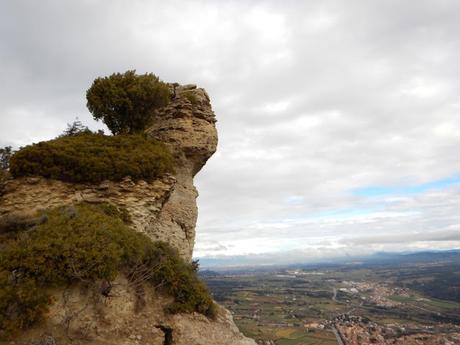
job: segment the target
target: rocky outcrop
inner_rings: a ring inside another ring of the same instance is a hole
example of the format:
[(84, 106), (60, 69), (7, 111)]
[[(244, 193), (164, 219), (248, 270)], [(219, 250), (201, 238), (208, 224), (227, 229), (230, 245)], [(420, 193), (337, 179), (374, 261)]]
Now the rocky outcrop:
[(200, 314), (187, 314), (169, 315), (164, 312), (165, 307), (170, 301), (166, 298), (155, 293), (152, 288), (145, 287), (142, 303), (139, 298), (126, 279), (119, 277), (112, 285), (111, 293), (105, 296), (100, 293), (100, 286), (89, 288), (82, 285), (74, 286), (64, 290), (55, 291), (53, 295), (54, 303), (47, 314), (47, 322), (39, 327), (23, 333), (13, 340), (16, 345), (42, 344), (46, 341), (56, 344), (89, 345), (223, 345), (256, 345), (254, 341), (244, 337), (235, 326), (230, 313), (226, 309), (219, 307), (217, 319), (212, 321)]
[[(9, 218), (32, 216), (41, 209), (46, 209), (80, 202), (97, 203), (107, 202), (123, 208), (129, 212), (132, 222), (131, 227), (140, 232), (144, 232), (149, 225), (157, 219), (164, 205), (173, 192), (176, 180), (173, 176), (167, 175), (161, 179), (148, 183), (144, 181), (133, 182), (128, 176), (121, 182), (107, 181), (97, 185), (67, 183), (55, 180), (49, 180), (39, 177), (14, 179), (6, 182), (4, 186), (4, 194), (0, 199), (0, 224), (7, 222)], [(177, 248), (182, 247), (182, 242), (174, 242), (176, 238), (172, 237), (168, 241)]]
[[(196, 198), (198, 194), (193, 184), (193, 179), (216, 149), (217, 143), (216, 121), (206, 91), (193, 85), (170, 84), (172, 103), (157, 112), (152, 126), (146, 131), (148, 135), (166, 144), (172, 152), (176, 162), (175, 173), (149, 183), (142, 181), (132, 181), (128, 176), (121, 182), (107, 181), (96, 185), (67, 183), (38, 177), (9, 180), (0, 189), (0, 228), (7, 228), (9, 220), (25, 219), (39, 210), (83, 201), (91, 203), (109, 202), (126, 210), (130, 215), (133, 230), (147, 234), (152, 240), (162, 240), (177, 248), (184, 260), (191, 260), (194, 245), (197, 214)], [(217, 320), (210, 320), (198, 313), (170, 315), (163, 312), (170, 301), (147, 285), (141, 299), (123, 276), (119, 276), (111, 285), (110, 294), (103, 293), (102, 281), (91, 288), (83, 284), (50, 292), (54, 301), (45, 317), (47, 321), (17, 336), (12, 343), (16, 345), (58, 345), (62, 344), (85, 345), (257, 345), (254, 341), (243, 336), (236, 327), (229, 311), (219, 306)]]
[(216, 119), (211, 107), (209, 97), (204, 89), (198, 88), (194, 85), (180, 86), (174, 83), (171, 87), (173, 98), (170, 104), (159, 111), (156, 116), (153, 124), (147, 131), (148, 135), (166, 144), (172, 151), (176, 160), (176, 170), (175, 174), (176, 182), (174, 189), (161, 211), (155, 222), (151, 222), (145, 230), (148, 235), (155, 239), (166, 240), (174, 236), (174, 243), (181, 242), (180, 251), (186, 258), (191, 260), (195, 238), (195, 226), (197, 218), (197, 211), (196, 200), (198, 193), (193, 184), (193, 178), (201, 169), (216, 150), (217, 144), (217, 131), (215, 125)]
[(191, 261), (195, 237), (195, 226), (197, 218), (196, 198), (198, 194), (193, 184), (193, 178), (215, 151), (217, 144), (217, 132), (215, 126), (215, 116), (212, 110), (209, 98), (205, 90), (192, 85), (186, 86), (171, 84), (172, 102), (157, 112), (153, 125), (147, 131), (148, 135), (165, 143), (172, 151), (176, 161), (174, 177), (169, 175), (151, 183), (143, 181), (134, 182), (128, 177), (120, 182), (107, 181), (97, 185), (67, 183), (43, 178), (24, 178), (7, 181), (3, 187), (0, 202), (0, 218), (13, 215), (21, 216), (34, 213), (39, 210), (83, 201), (92, 202), (109, 202), (126, 209), (130, 214), (133, 222), (132, 227), (137, 231), (145, 233), (153, 240), (159, 240), (167, 242), (177, 249), (184, 259)]

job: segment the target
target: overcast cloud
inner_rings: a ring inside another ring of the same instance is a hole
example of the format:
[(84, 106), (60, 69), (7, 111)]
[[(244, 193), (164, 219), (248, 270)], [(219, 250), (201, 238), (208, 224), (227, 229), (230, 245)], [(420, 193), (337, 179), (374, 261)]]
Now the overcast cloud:
[(253, 0), (217, 1), (37, 1), (5, 0), (0, 3), (0, 65), (2, 72), (0, 87), (0, 144), (19, 146), (56, 136), (77, 116), (93, 128), (103, 128), (92, 120), (85, 106), (85, 92), (95, 77), (135, 68), (139, 73), (153, 72), (166, 81), (198, 84), (209, 92), (217, 116), (220, 140), (218, 151), (196, 178), (196, 183), (200, 193), (196, 256), (211, 257), (258, 254), (273, 258), (286, 257), (296, 260), (335, 255), (371, 253), (377, 251), (460, 248), (460, 63), (460, 4), (457, 0), (405, 1), (259, 1)]

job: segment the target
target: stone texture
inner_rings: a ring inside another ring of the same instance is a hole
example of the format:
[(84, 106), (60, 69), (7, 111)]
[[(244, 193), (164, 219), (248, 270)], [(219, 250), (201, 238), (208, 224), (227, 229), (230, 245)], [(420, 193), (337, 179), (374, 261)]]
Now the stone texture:
[(132, 221), (131, 227), (136, 231), (143, 232), (155, 239), (166, 241), (179, 250), (182, 256), (187, 259), (189, 258), (189, 244), (184, 239), (183, 232), (176, 233), (163, 231), (153, 236), (148, 231), (161, 213), (164, 205), (174, 191), (176, 180), (173, 176), (167, 175), (161, 179), (148, 183), (144, 181), (133, 182), (129, 177), (120, 182), (106, 181), (98, 185), (74, 184), (40, 178), (25, 178), (10, 180), (4, 185), (4, 193), (0, 198), (0, 224), (3, 219), (11, 216), (15, 217), (32, 216), (39, 210), (81, 202), (97, 203), (108, 202), (125, 209), (130, 213)]
[(174, 190), (162, 209), (156, 221), (152, 223), (145, 231), (153, 237), (165, 237), (164, 233), (176, 236), (175, 242), (183, 241), (182, 252), (187, 259), (191, 260), (195, 238), (195, 228), (197, 217), (196, 199), (198, 194), (193, 184), (193, 178), (201, 169), (216, 150), (217, 144), (217, 131), (215, 125), (216, 119), (211, 107), (209, 97), (204, 89), (192, 85), (180, 86), (172, 83), (171, 90), (174, 100), (166, 107), (161, 109), (157, 114), (153, 126), (148, 129), (147, 133), (154, 138), (165, 143), (172, 151), (176, 160), (176, 182)]
[(139, 299), (132, 288), (124, 277), (120, 276), (115, 281), (108, 297), (101, 295), (97, 285), (90, 289), (78, 285), (64, 290), (57, 290), (51, 293), (55, 302), (49, 311), (45, 322), (39, 326), (24, 332), (14, 339), (15, 345), (29, 345), (33, 343), (41, 344), (44, 340), (53, 338), (56, 344), (89, 345), (165, 345), (165, 333), (161, 328), (170, 330), (172, 337), (172, 345), (257, 345), (254, 341), (244, 337), (235, 326), (229, 312), (223, 308), (219, 308), (217, 320), (211, 321), (199, 314), (176, 315), (172, 316), (164, 313), (164, 308), (170, 301), (166, 298), (156, 294), (152, 288), (145, 287), (143, 299), (146, 303), (139, 307)]
[(233, 318), (230, 312), (224, 308), (220, 308), (217, 320), (212, 322), (203, 316), (199, 314), (188, 315), (184, 314), (177, 315), (172, 318), (171, 324), (174, 325), (175, 345), (257, 345), (254, 340), (244, 337), (240, 332), (234, 323)]

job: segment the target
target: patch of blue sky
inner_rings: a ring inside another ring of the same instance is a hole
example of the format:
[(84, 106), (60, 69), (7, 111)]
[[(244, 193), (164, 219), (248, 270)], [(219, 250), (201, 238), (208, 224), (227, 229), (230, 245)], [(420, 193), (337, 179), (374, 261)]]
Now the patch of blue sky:
[(460, 175), (455, 175), (450, 177), (442, 179), (432, 181), (425, 183), (414, 185), (390, 186), (371, 186), (353, 189), (351, 193), (355, 196), (365, 197), (369, 197), (389, 195), (405, 195), (416, 194), (426, 192), (430, 190), (441, 189), (447, 188), (451, 186), (460, 184)]
[(367, 208), (344, 208), (324, 211), (313, 214), (306, 217), (309, 220), (325, 220), (329, 219), (340, 220), (345, 220), (370, 215), (380, 211), (382, 211), (383, 207), (371, 207)]
[(286, 198), (285, 197), (285, 202), (289, 205), (299, 205), (303, 203), (304, 201), (304, 197), (299, 195), (292, 195)]
[(267, 220), (263, 222), (259, 222), (245, 227), (254, 229), (265, 229), (269, 228), (276, 229), (276, 231), (280, 231), (280, 229), (288, 229), (294, 225), (302, 225), (313, 222), (331, 221), (343, 221), (371, 215), (379, 212), (383, 210), (382, 206), (377, 207), (359, 208), (341, 208), (305, 214), (294, 217), (288, 218)]

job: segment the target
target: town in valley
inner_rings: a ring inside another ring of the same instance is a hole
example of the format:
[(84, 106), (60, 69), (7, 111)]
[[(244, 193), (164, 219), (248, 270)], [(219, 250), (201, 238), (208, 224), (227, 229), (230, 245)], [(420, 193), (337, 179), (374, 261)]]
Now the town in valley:
[(263, 267), (202, 270), (201, 275), (212, 291), (215, 299), (231, 311), (237, 325), (245, 335), (253, 338), (261, 345), (336, 345), (396, 344), (453, 345), (460, 344), (460, 251), (391, 255), (379, 255), (360, 261), (353, 260), (311, 265), (295, 265), (283, 267)]

